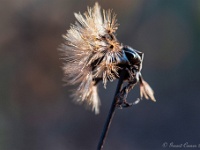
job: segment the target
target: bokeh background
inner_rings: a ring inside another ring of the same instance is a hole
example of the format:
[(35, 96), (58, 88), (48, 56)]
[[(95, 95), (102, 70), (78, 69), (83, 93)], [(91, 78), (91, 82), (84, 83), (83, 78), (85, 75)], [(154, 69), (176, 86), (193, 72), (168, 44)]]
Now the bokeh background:
[[(71, 94), (70, 90), (76, 87), (64, 87), (62, 80), (63, 75), (61, 67), (62, 63), (57, 49), (64, 41), (61, 37), (75, 20), (73, 12), (84, 12), (87, 6), (93, 6), (96, 1), (88, 0), (2, 0), (0, 6), (0, 150), (92, 150), (96, 149), (112, 100), (116, 86), (116, 82), (109, 83), (106, 90), (100, 85), (100, 97), (102, 101), (101, 112), (98, 116), (81, 106), (73, 103), (69, 95)], [(118, 39), (122, 42), (145, 53), (144, 63), (142, 72), (145, 79), (151, 85), (154, 90), (157, 101), (156, 103), (144, 100), (137, 105), (131, 108), (121, 110), (117, 110), (104, 146), (104, 150), (130, 150), (135, 149), (140, 150), (163, 149), (163, 143), (172, 143), (175, 145), (187, 143), (190, 145), (196, 145), (200, 144), (200, 71), (200, 0), (103, 0), (98, 2), (105, 9), (112, 8), (118, 16), (118, 21), (120, 24), (117, 34)], [(137, 86), (129, 95), (128, 100), (133, 102), (139, 95), (139, 87)], [(171, 147), (167, 146), (166, 149)]]

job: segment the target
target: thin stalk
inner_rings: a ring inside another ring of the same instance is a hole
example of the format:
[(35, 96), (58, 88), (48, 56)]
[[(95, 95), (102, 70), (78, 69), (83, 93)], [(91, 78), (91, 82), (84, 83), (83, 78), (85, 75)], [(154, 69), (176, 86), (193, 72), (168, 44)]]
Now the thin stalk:
[(104, 126), (101, 137), (100, 136), (100, 140), (98, 144), (97, 150), (102, 150), (103, 146), (105, 142), (106, 136), (107, 138), (108, 131), (110, 127), (113, 117), (115, 113), (116, 104), (117, 100), (117, 95), (120, 91), (122, 87), (124, 78), (125, 76), (125, 70), (121, 70), (123, 71), (120, 74), (120, 76), (116, 90), (113, 100), (112, 104), (110, 108), (109, 113), (107, 117), (107, 119)]

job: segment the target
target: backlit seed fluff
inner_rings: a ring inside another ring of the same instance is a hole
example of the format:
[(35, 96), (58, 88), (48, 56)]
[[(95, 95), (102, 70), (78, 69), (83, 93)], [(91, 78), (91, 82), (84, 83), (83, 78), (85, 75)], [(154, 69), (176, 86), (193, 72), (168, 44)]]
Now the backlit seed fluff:
[[(65, 80), (67, 84), (76, 85), (79, 87), (72, 94), (75, 101), (87, 104), (97, 115), (99, 112), (100, 101), (99, 99), (97, 89), (97, 83), (102, 79), (105, 89), (106, 87), (107, 81), (112, 81), (119, 77), (119, 70), (121, 69), (119, 63), (123, 62), (127, 62), (127, 58), (124, 55), (123, 50), (123, 45), (116, 39), (115, 33), (118, 28), (117, 20), (116, 19), (116, 15), (110, 10), (104, 11), (106, 10), (101, 11), (101, 9), (98, 3), (95, 3), (93, 8), (88, 7), (87, 11), (83, 15), (80, 13), (75, 13), (75, 17), (77, 20), (70, 28), (64, 36), (65, 42), (60, 49), (62, 52), (63, 58), (66, 62), (63, 68), (65, 76)], [(148, 88), (145, 92), (145, 86), (148, 85), (144, 83), (141, 87), (142, 91), (141, 96), (149, 97), (154, 99), (152, 91)]]

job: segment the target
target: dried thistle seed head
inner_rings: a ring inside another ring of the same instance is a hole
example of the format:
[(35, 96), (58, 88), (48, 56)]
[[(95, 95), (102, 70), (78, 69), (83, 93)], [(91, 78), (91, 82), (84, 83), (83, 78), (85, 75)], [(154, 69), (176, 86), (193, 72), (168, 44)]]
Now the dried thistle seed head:
[(66, 63), (63, 68), (66, 78), (66, 82), (69, 84), (78, 84), (79, 86), (73, 95), (74, 99), (79, 102), (86, 102), (97, 114), (99, 111), (100, 102), (99, 100), (95, 81), (99, 78), (103, 79), (104, 86), (106, 87), (107, 80), (114, 80), (118, 75), (118, 68), (117, 63), (120, 62), (121, 53), (122, 45), (119, 43), (114, 34), (118, 27), (116, 16), (111, 10), (101, 12), (101, 9), (98, 3), (95, 3), (93, 8), (88, 7), (88, 10), (83, 15), (80, 13), (74, 13), (77, 20), (73, 26), (72, 24), (66, 35), (62, 35), (66, 41), (62, 46), (61, 50), (63, 53)]
[[(74, 100), (81, 103), (85, 103), (91, 107), (95, 112), (96, 114), (99, 113), (99, 109), (100, 103), (98, 96), (97, 87), (97, 83), (102, 80), (105, 88), (106, 88), (107, 81), (112, 81), (119, 78), (120, 70), (124, 67), (129, 70), (128, 72), (129, 74), (127, 78), (130, 83), (137, 78), (136, 75), (140, 74), (142, 63), (143, 57), (143, 53), (134, 50), (129, 47), (124, 46), (116, 39), (115, 33), (118, 27), (116, 16), (111, 10), (105, 11), (106, 10), (101, 11), (101, 9), (98, 3), (95, 3), (93, 8), (88, 7), (87, 11), (83, 15), (80, 13), (75, 13), (75, 17), (77, 20), (74, 25), (73, 24), (64, 36), (65, 42), (60, 49), (66, 62), (63, 68), (66, 82), (71, 85), (78, 84), (78, 87), (73, 94)], [(153, 98), (151, 92), (146, 92), (150, 98)], [(142, 89), (142, 94), (145, 94), (144, 88), (140, 88)]]

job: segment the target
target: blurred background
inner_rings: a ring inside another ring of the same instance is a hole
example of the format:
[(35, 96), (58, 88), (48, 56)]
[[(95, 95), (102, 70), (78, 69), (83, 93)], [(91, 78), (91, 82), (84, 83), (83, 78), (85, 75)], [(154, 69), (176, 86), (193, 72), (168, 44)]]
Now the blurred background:
[[(117, 82), (109, 83), (106, 91), (100, 83), (99, 89), (100, 97), (102, 102), (101, 113), (97, 115), (81, 106), (73, 103), (69, 95), (71, 94), (70, 90), (76, 87), (64, 87), (62, 81), (63, 75), (61, 67), (62, 63), (57, 49), (64, 41), (61, 37), (75, 20), (73, 13), (86, 11), (87, 6), (93, 6), (96, 1), (88, 0), (83, 1), (77, 0), (3, 0), (0, 6), (0, 103), (0, 150), (92, 150), (96, 149), (114, 94)], [(141, 51), (145, 53), (144, 63), (142, 72), (145, 80), (151, 85), (155, 92), (156, 102), (144, 100), (137, 105), (131, 108), (121, 110), (117, 109), (104, 147), (105, 150), (131, 150), (135, 149), (140, 150), (163, 149), (163, 144), (170, 143), (175, 145), (187, 143), (190, 145), (196, 145), (200, 144), (200, 119), (200, 46), (200, 0), (159, 0), (103, 0), (99, 2), (103, 9), (112, 8), (118, 16), (119, 28), (117, 32), (117, 37), (121, 42)], [(132, 101), (139, 97), (139, 85), (129, 94), (128, 101)]]

